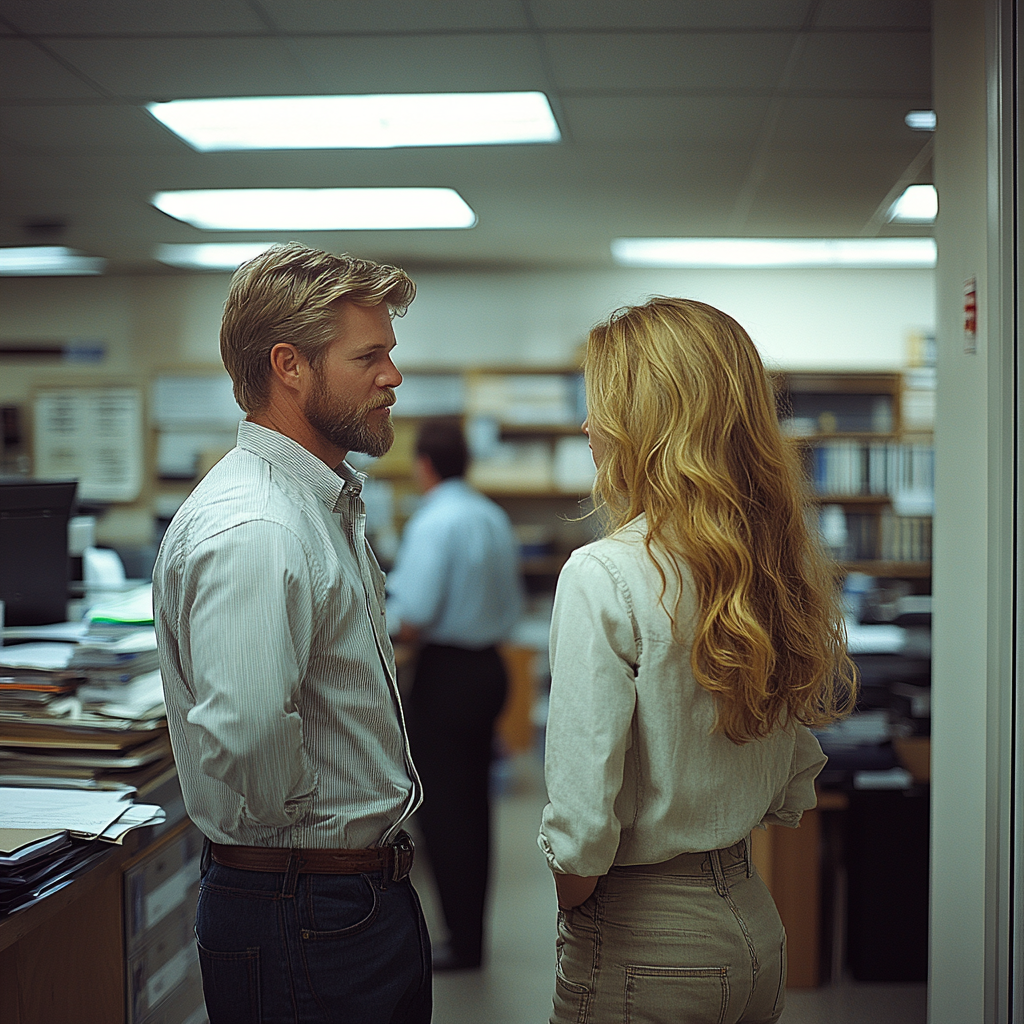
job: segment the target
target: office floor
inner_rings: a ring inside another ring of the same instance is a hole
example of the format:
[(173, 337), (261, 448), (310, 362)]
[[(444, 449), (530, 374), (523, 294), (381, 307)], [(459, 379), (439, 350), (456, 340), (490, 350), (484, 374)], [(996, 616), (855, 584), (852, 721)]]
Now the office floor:
[[(539, 763), (527, 755), (507, 765), (503, 773), (505, 791), (496, 804), (496, 867), (492, 897), (490, 956), (483, 971), (434, 976), (434, 1024), (542, 1024), (548, 1020), (551, 1004), (555, 910), (552, 881), (535, 842), (544, 797)], [(813, 990), (790, 990), (781, 1024), (924, 1024), (926, 1017), (926, 987), (922, 985), (861, 984), (850, 982)], [(413, 873), (432, 935), (444, 935), (429, 877), (422, 863)]]

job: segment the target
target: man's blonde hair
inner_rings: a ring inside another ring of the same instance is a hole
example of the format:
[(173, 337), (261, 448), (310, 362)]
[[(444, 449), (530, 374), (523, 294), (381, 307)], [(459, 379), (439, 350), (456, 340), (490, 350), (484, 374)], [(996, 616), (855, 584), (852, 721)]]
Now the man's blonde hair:
[(221, 357), (232, 380), (236, 402), (247, 414), (263, 410), (269, 398), (270, 350), (279, 343), (290, 343), (317, 369), (337, 329), (337, 303), (342, 300), (369, 307), (385, 303), (392, 316), (402, 316), (415, 296), (415, 284), (402, 269), (344, 255), (335, 255), (292, 242), (273, 246), (239, 267), (233, 276), (225, 305), (220, 334)]

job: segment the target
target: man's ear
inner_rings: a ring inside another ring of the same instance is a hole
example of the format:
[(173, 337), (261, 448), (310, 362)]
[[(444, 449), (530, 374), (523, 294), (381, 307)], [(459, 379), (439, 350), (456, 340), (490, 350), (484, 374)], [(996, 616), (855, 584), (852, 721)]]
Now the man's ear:
[(271, 370), (274, 377), (284, 386), (290, 390), (300, 390), (303, 385), (303, 377), (309, 374), (309, 364), (305, 357), (291, 343), (279, 343), (274, 345), (269, 354)]

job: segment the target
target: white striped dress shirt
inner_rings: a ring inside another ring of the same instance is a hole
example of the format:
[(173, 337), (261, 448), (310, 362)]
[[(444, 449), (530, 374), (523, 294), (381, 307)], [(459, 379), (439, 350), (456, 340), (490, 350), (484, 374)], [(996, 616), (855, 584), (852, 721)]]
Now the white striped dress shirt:
[(421, 801), (421, 787), (411, 760), (384, 613), (384, 578), (364, 537), (363, 477), (344, 463), (336, 472), (292, 439), (247, 421), (240, 423), (237, 447), (216, 465), (179, 509), (164, 538), (154, 571), (154, 609), (170, 734), (189, 817), (214, 842), (267, 847), (368, 848), (391, 840)]

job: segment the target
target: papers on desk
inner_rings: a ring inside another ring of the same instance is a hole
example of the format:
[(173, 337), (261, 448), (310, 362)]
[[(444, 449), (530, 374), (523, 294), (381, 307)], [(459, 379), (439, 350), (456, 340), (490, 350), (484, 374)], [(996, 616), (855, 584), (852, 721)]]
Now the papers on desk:
[(133, 804), (132, 799), (134, 791), (88, 791), (58, 788), (2, 786), (0, 790), (0, 835), (12, 830), (26, 829), (35, 831), (49, 829), (65, 831), (76, 837), (91, 839), (100, 838), (118, 843), (130, 829), (163, 821), (165, 817), (163, 809), (155, 805)]
[(18, 638), (30, 641), (0, 648), (0, 785), (28, 777), (50, 780), (50, 785), (63, 786), (82, 780), (111, 785), (123, 783), (142, 787), (174, 768), (167, 734), (152, 608), (152, 588), (148, 583), (93, 606), (86, 623), (20, 628)]
[(146, 584), (106, 602), (99, 603), (91, 608), (86, 616), (90, 632), (123, 631), (153, 624), (152, 585)]
[(906, 641), (906, 632), (904, 628), (892, 625), (863, 625), (848, 619), (846, 623), (848, 642), (848, 650), (850, 654), (894, 654), (903, 652)]
[[(164, 820), (164, 810), (153, 805), (134, 804), (131, 800), (133, 789), (115, 793), (81, 792), (37, 788), (21, 789), (0, 786), (0, 914), (21, 910), (60, 890), (84, 873), (108, 852), (110, 843), (120, 843), (130, 829)], [(60, 816), (82, 828), (77, 830), (67, 827), (20, 827), (34, 820), (52, 820)]]
[(0, 676), (6, 675), (5, 669), (26, 669), (53, 672), (67, 670), (76, 647), (67, 643), (47, 642), (23, 643), (12, 647), (0, 647)]
[(93, 710), (102, 715), (133, 721), (140, 721), (164, 714), (162, 679), (159, 671), (153, 671), (121, 683), (87, 683), (78, 687), (77, 697), (84, 709)]
[(69, 833), (63, 830), (0, 829), (0, 871), (30, 862), (46, 854), (70, 845), (71, 841)]
[(0, 913), (10, 913), (29, 907), (73, 882), (107, 854), (109, 848), (101, 842), (72, 841), (64, 832), (66, 846), (37, 855), (21, 859), (7, 868), (0, 867)]

